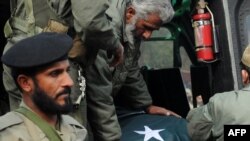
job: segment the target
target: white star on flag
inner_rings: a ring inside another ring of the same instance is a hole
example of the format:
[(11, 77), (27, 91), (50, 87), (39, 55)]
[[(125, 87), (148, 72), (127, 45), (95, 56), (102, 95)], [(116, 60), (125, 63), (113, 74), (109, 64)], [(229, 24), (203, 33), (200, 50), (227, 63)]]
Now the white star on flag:
[(164, 141), (160, 135), (159, 136), (159, 132), (160, 132), (166, 129), (162, 129), (154, 130), (150, 129), (148, 126), (144, 126), (145, 130), (146, 131), (133, 131), (139, 134), (145, 134), (144, 141), (148, 141), (149, 139), (154, 138), (160, 141)]

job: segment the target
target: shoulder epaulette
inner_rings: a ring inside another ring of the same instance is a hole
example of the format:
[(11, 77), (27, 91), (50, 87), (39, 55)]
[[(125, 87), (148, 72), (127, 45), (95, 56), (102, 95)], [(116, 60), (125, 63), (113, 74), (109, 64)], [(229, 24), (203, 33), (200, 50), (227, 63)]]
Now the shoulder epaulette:
[(67, 123), (67, 124), (79, 126), (80, 128), (84, 128), (82, 125), (73, 118), (70, 116), (66, 115), (62, 115), (63, 122)]
[(22, 123), (23, 121), (18, 115), (13, 112), (8, 112), (8, 113), (0, 117), (0, 131), (8, 127)]

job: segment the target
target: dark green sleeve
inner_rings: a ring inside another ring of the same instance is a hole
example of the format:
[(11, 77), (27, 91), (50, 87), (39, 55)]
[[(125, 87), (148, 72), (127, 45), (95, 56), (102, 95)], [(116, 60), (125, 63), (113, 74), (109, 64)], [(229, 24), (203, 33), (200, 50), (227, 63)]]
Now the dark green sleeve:
[(141, 73), (140, 74), (140, 69), (138, 65), (138, 63), (137, 62), (134, 66), (129, 69), (127, 77), (125, 82), (120, 92), (122, 95), (126, 95), (126, 103), (132, 108), (139, 108), (143, 109), (147, 107), (152, 104), (152, 99), (148, 91), (148, 89)]
[[(112, 75), (111, 71), (109, 69), (105, 56), (100, 56), (100, 52), (96, 59), (95, 64), (88, 68), (87, 71), (86, 75), (87, 93), (88, 117), (88, 121), (89, 121), (92, 129), (95, 140), (100, 141), (119, 141), (121, 135), (121, 131), (117, 118), (113, 101), (112, 94), (111, 96), (112, 88), (112, 83), (111, 79)], [(103, 53), (105, 52), (103, 51), (99, 51)]]
[(118, 46), (119, 42), (118, 38), (115, 36), (113, 27), (110, 22), (105, 13), (109, 6), (109, 0), (97, 0), (99, 1), (93, 0), (71, 0), (72, 9), (72, 13), (74, 18), (74, 25), (76, 32), (82, 35), (82, 40), (90, 42), (93, 46), (93, 44), (99, 48), (104, 49), (108, 49), (113, 48)]

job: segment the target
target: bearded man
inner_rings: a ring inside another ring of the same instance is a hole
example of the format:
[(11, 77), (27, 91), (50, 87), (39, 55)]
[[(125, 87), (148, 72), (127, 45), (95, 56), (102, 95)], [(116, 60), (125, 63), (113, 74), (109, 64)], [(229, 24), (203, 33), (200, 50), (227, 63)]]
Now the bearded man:
[[(116, 28), (116, 33), (124, 47), (124, 62), (116, 67), (110, 67), (108, 62), (112, 59), (106, 51), (99, 51), (94, 64), (86, 70), (87, 89), (86, 89), (88, 112), (88, 120), (92, 129), (94, 140), (99, 141), (118, 141), (121, 137), (121, 130), (116, 112), (118, 105), (114, 103), (119, 103), (119, 107), (125, 108), (132, 111), (145, 112), (149, 114), (172, 115), (179, 117), (177, 114), (164, 108), (152, 105), (152, 101), (145, 82), (140, 72), (140, 69), (138, 64), (138, 60), (140, 56), (140, 46), (141, 40), (149, 39), (153, 31), (159, 29), (162, 24), (170, 21), (174, 15), (174, 11), (169, 0), (133, 0), (129, 1), (123, 0), (112, 1), (112, 3), (106, 13), (107, 17), (111, 20), (114, 28)], [(117, 98), (120, 102), (115, 102)]]
[(71, 117), (63, 114), (66, 114), (72, 111), (73, 107), (70, 97), (70, 93), (73, 82), (68, 72), (69, 72), (70, 65), (68, 59), (68, 52), (71, 48), (73, 43), (72, 38), (65, 34), (44, 32), (20, 41), (7, 51), (2, 57), (2, 62), (13, 70), (11, 73), (14, 80), (22, 94), (22, 101), (19, 108), (0, 117), (0, 140), (12, 141), (37, 140), (64, 141), (74, 141), (85, 140), (87, 132), (83, 126)]

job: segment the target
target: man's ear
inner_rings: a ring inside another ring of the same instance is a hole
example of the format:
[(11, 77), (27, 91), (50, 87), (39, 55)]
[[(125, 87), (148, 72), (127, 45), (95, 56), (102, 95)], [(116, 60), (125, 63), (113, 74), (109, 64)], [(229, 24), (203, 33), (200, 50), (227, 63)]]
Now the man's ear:
[(131, 23), (132, 18), (136, 13), (135, 9), (133, 7), (129, 6), (126, 11), (126, 23)]
[(17, 77), (17, 82), (20, 87), (24, 92), (28, 92), (28, 93), (32, 91), (33, 87), (33, 82), (32, 78), (25, 75), (22, 75), (22, 74)]
[(242, 81), (245, 86), (246, 85), (249, 83), (249, 75), (247, 71), (243, 69), (242, 71), (241, 69)]

